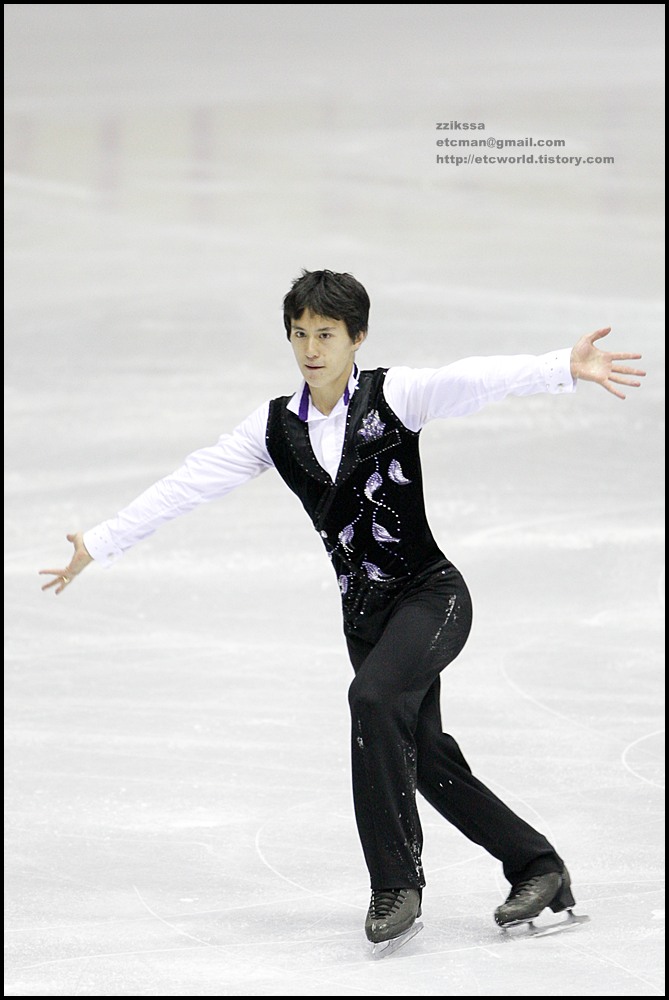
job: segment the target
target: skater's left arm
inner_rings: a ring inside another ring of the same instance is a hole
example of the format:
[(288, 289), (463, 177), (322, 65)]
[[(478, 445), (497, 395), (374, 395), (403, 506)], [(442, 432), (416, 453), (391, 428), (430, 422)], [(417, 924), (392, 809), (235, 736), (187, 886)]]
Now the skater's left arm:
[(639, 387), (641, 383), (637, 380), (646, 375), (645, 371), (621, 364), (622, 361), (641, 359), (641, 354), (631, 353), (611, 353), (603, 351), (594, 346), (595, 341), (609, 335), (611, 328), (605, 327), (581, 338), (571, 350), (570, 367), (572, 378), (598, 383), (620, 399), (626, 399), (625, 394), (615, 386), (620, 385)]
[(463, 416), (476, 412), (491, 403), (500, 401), (509, 396), (523, 396), (541, 393), (563, 394), (573, 393), (579, 380), (596, 382), (621, 399), (626, 398), (616, 385), (637, 386), (645, 372), (620, 363), (642, 357), (635, 353), (607, 353), (594, 346), (594, 342), (611, 332), (609, 326), (581, 337), (574, 346), (542, 355), (514, 355), (465, 358), (440, 368), (416, 369), (401, 367), (390, 368), (386, 376), (384, 392), (388, 404), (407, 427), (416, 432), (432, 419)]

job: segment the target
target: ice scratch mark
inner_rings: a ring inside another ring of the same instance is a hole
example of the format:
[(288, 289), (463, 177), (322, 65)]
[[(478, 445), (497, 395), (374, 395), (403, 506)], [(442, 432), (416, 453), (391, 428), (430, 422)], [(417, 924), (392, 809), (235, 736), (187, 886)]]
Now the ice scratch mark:
[[(525, 690), (509, 676), (506, 666), (506, 656), (503, 656), (500, 666), (500, 671), (504, 679), (511, 688), (531, 703), (536, 705), (545, 712), (558, 718), (578, 729), (584, 730), (591, 735), (595, 735), (603, 739), (610, 740), (609, 736), (601, 733), (592, 726), (581, 722), (567, 715), (552, 708)], [(516, 654), (526, 649), (532, 648), (536, 645), (534, 641), (518, 644), (510, 653)]]
[(153, 910), (142, 896), (137, 886), (133, 885), (133, 889), (141, 903), (149, 913), (153, 917), (176, 933), (192, 940), (201, 945), (218, 950), (222, 950), (221, 947), (192, 934), (184, 930), (162, 917)]
[[(635, 777), (657, 788), (664, 789), (664, 782), (655, 781), (646, 777), (630, 765), (627, 758), (631, 750), (644, 741), (665, 733), (663, 728), (644, 735), (631, 742), (623, 751), (621, 755), (621, 760), (624, 767)], [(646, 751), (652, 765), (659, 767), (663, 765), (663, 760), (650, 752)]]
[[(261, 837), (265, 828), (275, 817), (271, 817), (269, 821), (262, 825), (258, 830), (255, 837), (255, 848), (256, 852), (263, 864), (279, 878), (311, 897), (325, 899), (331, 901), (331, 896), (326, 893), (316, 891), (305, 886), (284, 874), (272, 865), (265, 856), (260, 845)], [(337, 900), (338, 905), (346, 906), (359, 911), (364, 907), (354, 904), (339, 898)], [(315, 800), (320, 804), (324, 800)], [(288, 813), (293, 810), (287, 810)]]

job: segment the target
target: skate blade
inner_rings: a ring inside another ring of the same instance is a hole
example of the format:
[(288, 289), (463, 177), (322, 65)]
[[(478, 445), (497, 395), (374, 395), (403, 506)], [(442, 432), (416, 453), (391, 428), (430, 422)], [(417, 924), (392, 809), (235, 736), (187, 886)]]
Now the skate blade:
[(387, 941), (376, 943), (372, 945), (372, 958), (376, 960), (384, 958), (394, 953), (414, 937), (422, 930), (424, 926), (422, 922), (416, 922), (406, 931), (402, 934)]
[[(501, 928), (508, 940), (516, 936), (523, 937), (541, 937), (576, 929), (584, 923), (589, 922), (590, 918), (587, 914), (580, 915), (574, 914), (570, 909), (564, 919), (541, 926), (535, 925), (533, 920), (518, 921), (508, 924)], [(522, 928), (518, 935), (505, 933), (512, 928)]]

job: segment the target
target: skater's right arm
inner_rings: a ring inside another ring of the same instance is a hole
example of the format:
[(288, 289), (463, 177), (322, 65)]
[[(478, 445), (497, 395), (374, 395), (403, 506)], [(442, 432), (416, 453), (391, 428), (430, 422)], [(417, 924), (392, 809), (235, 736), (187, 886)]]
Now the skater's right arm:
[(95, 561), (107, 569), (128, 549), (153, 533), (163, 524), (193, 509), (199, 505), (219, 498), (273, 466), (266, 447), (265, 438), (269, 407), (268, 401), (253, 413), (231, 433), (222, 435), (215, 445), (191, 453), (179, 468), (150, 487), (113, 517), (84, 532), (74, 532), (66, 536), (76, 549), (68, 566), (62, 569), (44, 569), (39, 573), (55, 577), (41, 589), (55, 588), (58, 595), (90, 562)]

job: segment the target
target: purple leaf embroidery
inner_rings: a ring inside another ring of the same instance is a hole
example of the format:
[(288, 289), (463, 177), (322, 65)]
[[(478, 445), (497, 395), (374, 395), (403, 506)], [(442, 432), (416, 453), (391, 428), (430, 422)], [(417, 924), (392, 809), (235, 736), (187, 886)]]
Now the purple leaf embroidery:
[(372, 524), (372, 535), (376, 541), (384, 543), (396, 543), (400, 542), (400, 539), (392, 536), (385, 527), (376, 523)]
[(378, 566), (370, 562), (364, 561), (362, 565), (366, 572), (369, 579), (375, 581), (379, 581), (389, 579), (389, 575), (384, 573)]
[(348, 587), (348, 577), (345, 575), (341, 575), (339, 578), (339, 586), (341, 594), (344, 595), (347, 593)]
[(339, 540), (344, 547), (344, 548), (348, 548), (353, 539), (354, 533), (354, 529), (353, 524), (349, 524), (341, 530), (338, 536)]
[(383, 482), (382, 477), (378, 471), (375, 471), (369, 478), (366, 483), (364, 492), (368, 499), (372, 500), (372, 494), (382, 486)]
[(394, 458), (390, 463), (388, 473), (391, 480), (399, 485), (406, 485), (412, 481), (404, 476), (400, 463)]

